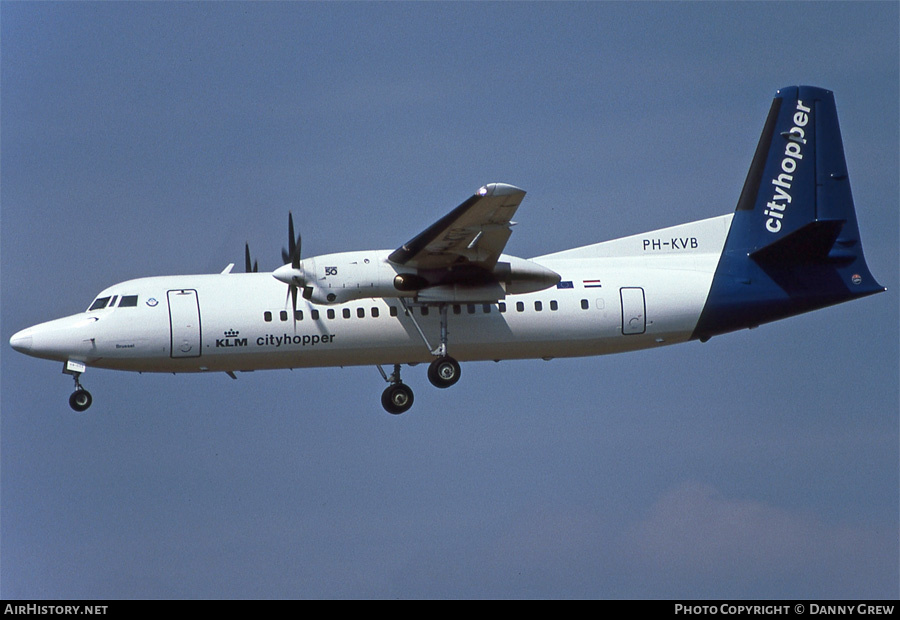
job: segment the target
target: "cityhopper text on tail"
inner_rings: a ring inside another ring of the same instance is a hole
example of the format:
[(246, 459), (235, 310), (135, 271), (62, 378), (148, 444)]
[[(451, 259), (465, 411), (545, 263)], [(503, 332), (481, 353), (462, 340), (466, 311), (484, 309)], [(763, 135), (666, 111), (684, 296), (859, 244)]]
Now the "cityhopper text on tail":
[(280, 268), (262, 274), (246, 248), (246, 273), (233, 273), (231, 264), (220, 274), (148, 277), (116, 284), (101, 292), (84, 312), (22, 329), (10, 339), (11, 346), (24, 354), (61, 362), (76, 384), (68, 403), (81, 412), (93, 402), (79, 380), (88, 367), (145, 372), (223, 372), (234, 378), (238, 372), (268, 369), (358, 365), (375, 365), (387, 385), (381, 403), (389, 413), (405, 413), (413, 403), (413, 391), (401, 379), (401, 366), (428, 363), (427, 378), (437, 388), (448, 388), (460, 380), (460, 361), (590, 356), (701, 340), (884, 291), (870, 273), (864, 258), (832, 92), (802, 85), (777, 91), (734, 213), (527, 259), (503, 254), (524, 190), (503, 183), (490, 183), (397, 249), (344, 252), (304, 258), (290, 215), (288, 242)]

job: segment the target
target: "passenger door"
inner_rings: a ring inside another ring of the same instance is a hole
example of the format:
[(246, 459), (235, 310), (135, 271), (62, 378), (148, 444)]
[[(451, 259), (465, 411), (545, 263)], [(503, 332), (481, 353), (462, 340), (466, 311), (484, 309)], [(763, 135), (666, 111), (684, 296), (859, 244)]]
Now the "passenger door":
[(192, 289), (168, 291), (168, 299), (171, 335), (170, 342), (170, 354), (172, 358), (200, 357), (201, 353), (200, 311), (197, 291)]

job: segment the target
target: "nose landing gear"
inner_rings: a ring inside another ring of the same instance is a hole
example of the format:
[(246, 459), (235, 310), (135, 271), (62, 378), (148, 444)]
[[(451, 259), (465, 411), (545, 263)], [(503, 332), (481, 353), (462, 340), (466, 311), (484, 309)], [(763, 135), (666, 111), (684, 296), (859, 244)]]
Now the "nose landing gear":
[(75, 383), (75, 391), (69, 396), (69, 404), (71, 408), (77, 412), (82, 412), (88, 409), (92, 403), (92, 396), (80, 383), (79, 379), (81, 374), (87, 369), (84, 363), (68, 360), (64, 366), (62, 373), (72, 375)]

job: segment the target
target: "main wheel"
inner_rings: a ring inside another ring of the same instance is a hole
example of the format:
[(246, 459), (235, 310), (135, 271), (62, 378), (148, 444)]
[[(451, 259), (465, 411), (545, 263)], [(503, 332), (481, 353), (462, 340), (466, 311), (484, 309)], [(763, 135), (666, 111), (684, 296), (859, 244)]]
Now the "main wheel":
[(413, 393), (410, 387), (402, 383), (397, 383), (391, 385), (385, 389), (382, 395), (382, 405), (387, 412), (394, 415), (401, 414), (409, 410), (413, 404), (414, 398)]
[(88, 409), (92, 403), (92, 395), (86, 390), (82, 389), (78, 389), (72, 393), (69, 399), (70, 408), (78, 412), (82, 412)]
[(433, 361), (430, 365), (428, 371), (428, 379), (435, 387), (442, 388), (447, 388), (457, 383), (461, 374), (460, 364), (453, 358), (448, 356), (444, 356)]

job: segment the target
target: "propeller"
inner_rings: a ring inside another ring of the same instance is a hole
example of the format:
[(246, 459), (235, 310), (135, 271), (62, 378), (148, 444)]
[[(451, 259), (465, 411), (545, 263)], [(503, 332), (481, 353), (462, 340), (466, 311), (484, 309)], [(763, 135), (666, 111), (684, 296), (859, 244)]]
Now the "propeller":
[(299, 288), (306, 285), (306, 276), (301, 267), (301, 235), (295, 235), (292, 214), (289, 213), (289, 241), (287, 250), (282, 249), (282, 259), (285, 264), (273, 272), (273, 277), (289, 285), (285, 303), (287, 306), (287, 298), (291, 297), (294, 321), (296, 326), (297, 297)]
[(294, 228), (292, 215), (289, 211), (289, 250), (282, 249), (282, 258), (285, 264), (290, 262), (293, 269), (300, 270), (301, 235), (297, 235), (295, 242), (294, 235)]
[(258, 261), (253, 261), (251, 266), (251, 257), (248, 242), (245, 245), (245, 273), (257, 273), (259, 270), (258, 265)]

